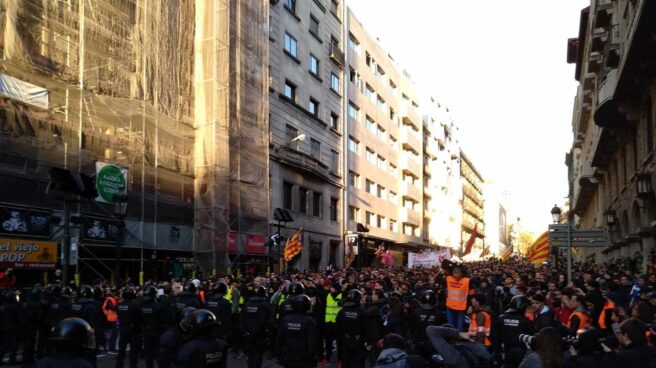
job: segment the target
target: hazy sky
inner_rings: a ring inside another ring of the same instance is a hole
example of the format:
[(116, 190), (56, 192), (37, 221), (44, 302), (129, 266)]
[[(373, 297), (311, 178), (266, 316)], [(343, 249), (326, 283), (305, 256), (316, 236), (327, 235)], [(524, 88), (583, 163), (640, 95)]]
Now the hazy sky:
[(372, 36), (379, 38), (383, 47), (409, 72), (422, 91), (429, 93), (448, 106), (460, 129), (461, 145), (485, 179), (493, 181), (500, 191), (508, 191), (508, 202), (513, 214), (520, 217), (524, 228), (537, 232), (545, 231), (551, 220), (550, 210), (555, 203), (562, 204), (567, 193), (567, 169), (564, 162), (572, 141), (571, 124), (573, 103), (577, 85), (574, 76), (574, 66), (566, 63), (567, 39), (578, 35), (579, 11), (590, 4), (590, 0), (349, 0), (347, 3)]

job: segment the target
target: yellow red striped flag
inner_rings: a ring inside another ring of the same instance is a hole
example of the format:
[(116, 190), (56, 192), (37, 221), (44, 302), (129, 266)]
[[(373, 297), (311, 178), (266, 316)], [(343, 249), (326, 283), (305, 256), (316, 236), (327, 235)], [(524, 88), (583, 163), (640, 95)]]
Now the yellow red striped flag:
[(288, 239), (285, 246), (283, 255), (285, 262), (289, 262), (297, 255), (302, 251), (303, 247), (303, 228), (299, 228), (299, 229), (292, 237)]
[(547, 260), (550, 252), (549, 247), (549, 232), (547, 231), (537, 239), (529, 249), (527, 253), (527, 256), (530, 261), (534, 263), (541, 263)]
[(509, 245), (500, 256), (501, 260), (506, 260), (512, 256), (513, 251), (513, 247)]

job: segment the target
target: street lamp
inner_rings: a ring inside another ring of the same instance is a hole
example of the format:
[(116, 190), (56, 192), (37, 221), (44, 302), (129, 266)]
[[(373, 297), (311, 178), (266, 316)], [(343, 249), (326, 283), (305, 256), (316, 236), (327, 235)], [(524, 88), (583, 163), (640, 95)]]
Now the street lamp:
[(361, 269), (364, 263), (365, 251), (363, 235), (369, 232), (369, 229), (361, 223), (357, 223), (356, 226), (356, 233), (358, 233), (358, 237), (357, 241), (358, 247), (358, 265)]
[(648, 173), (640, 173), (637, 177), (637, 196), (642, 199), (646, 199), (652, 195), (652, 190), (651, 175)]
[(610, 241), (612, 244), (613, 239), (612, 238), (612, 230), (616, 223), (617, 218), (616, 220), (615, 212), (611, 210), (608, 210), (604, 213), (606, 217), (606, 223), (609, 230), (608, 230), (610, 237)]
[(557, 223), (556, 224), (560, 223), (560, 217), (562, 213), (561, 209), (556, 205), (555, 204), (551, 211), (552, 219), (553, 219), (553, 223)]
[(118, 229), (116, 238), (115, 251), (114, 283), (119, 284), (120, 273), (121, 253), (121, 248), (123, 240), (125, 225), (124, 221), (127, 209), (129, 196), (121, 191), (113, 195), (114, 214), (118, 220), (117, 225)]

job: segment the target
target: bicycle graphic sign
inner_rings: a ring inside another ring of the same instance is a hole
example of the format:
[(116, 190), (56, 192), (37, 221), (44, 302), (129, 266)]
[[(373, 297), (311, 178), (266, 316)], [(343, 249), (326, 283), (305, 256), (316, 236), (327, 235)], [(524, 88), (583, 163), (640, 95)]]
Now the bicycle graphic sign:
[(33, 238), (31, 237), (46, 238), (50, 239), (51, 231), (51, 212), (49, 211), (23, 207), (17, 207), (0, 204), (0, 235), (15, 236)]
[(96, 187), (98, 194), (98, 196), (95, 201), (107, 203), (113, 203), (114, 194), (119, 193), (127, 193), (127, 184), (128, 170), (117, 165), (111, 164), (110, 163), (96, 162)]
[(57, 260), (57, 243), (52, 241), (41, 241), (21, 239), (14, 239), (0, 238), (0, 267), (11, 267), (19, 269), (50, 269), (55, 268)]

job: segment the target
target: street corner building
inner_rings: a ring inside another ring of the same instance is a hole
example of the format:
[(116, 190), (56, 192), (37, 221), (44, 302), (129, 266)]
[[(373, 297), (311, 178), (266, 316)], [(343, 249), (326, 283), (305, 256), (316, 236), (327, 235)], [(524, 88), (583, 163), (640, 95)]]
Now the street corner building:
[(565, 159), (569, 170), (570, 205), (574, 223), (583, 230), (607, 230), (609, 246), (603, 249), (583, 249), (581, 257), (593, 257), (600, 261), (607, 258), (632, 257), (642, 261), (643, 269), (648, 255), (655, 249), (656, 209), (652, 184), (656, 167), (654, 159), (654, 135), (656, 120), (656, 42), (653, 35), (656, 30), (656, 2), (647, 0), (597, 0), (581, 11), (579, 35), (567, 41), (567, 61), (576, 65), (575, 78), (579, 83), (574, 104), (572, 127), (575, 142)]
[[(113, 268), (115, 244), (120, 241), (122, 270), (133, 277), (140, 269), (149, 277), (162, 277), (198, 265), (207, 273), (238, 262), (232, 254), (246, 253), (246, 240), (250, 240), (252, 253), (264, 254), (261, 237), (266, 237), (269, 208), (267, 49), (268, 1), (186, 1), (106, 0), (54, 1), (30, 0), (3, 2), (0, 17), (2, 36), (0, 70), (0, 216), (2, 245), (33, 244), (50, 252), (40, 258), (56, 268), (50, 254), (62, 254), (64, 227), (70, 226), (71, 262), (84, 277), (106, 277)], [(51, 167), (94, 177), (97, 163), (111, 164), (126, 171), (127, 213), (117, 217), (111, 205), (90, 199), (72, 202), (69, 219), (64, 216), (64, 203), (53, 193), (46, 194)], [(12, 263), (20, 269), (31, 267)], [(230, 238), (238, 240), (231, 248)]]

